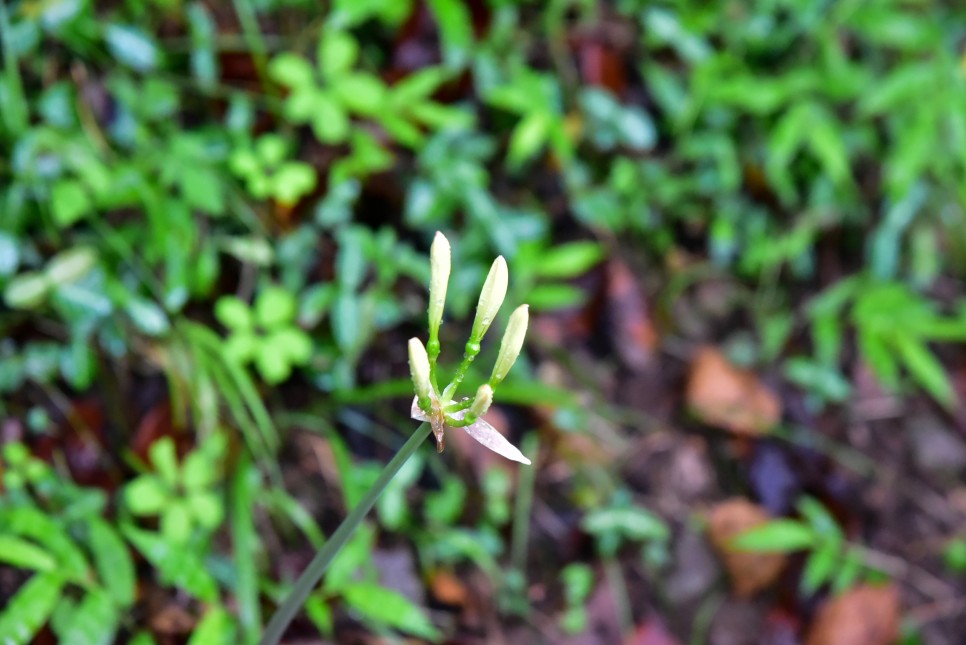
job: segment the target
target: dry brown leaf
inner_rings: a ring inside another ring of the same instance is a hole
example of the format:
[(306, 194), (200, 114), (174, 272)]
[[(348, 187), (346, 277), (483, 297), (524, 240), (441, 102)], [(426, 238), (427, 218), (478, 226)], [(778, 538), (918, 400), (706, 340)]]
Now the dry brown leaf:
[(773, 392), (764, 385), (754, 373), (737, 367), (730, 363), (721, 352), (712, 347), (704, 347), (696, 353), (687, 387), (686, 397), (689, 407), (706, 423), (724, 428), (738, 434), (749, 436), (756, 436), (766, 432), (779, 422), (781, 415), (781, 404)]
[(659, 338), (652, 321), (648, 305), (642, 294), (638, 281), (633, 272), (627, 264), (614, 258), (607, 264), (607, 305), (610, 322), (611, 339), (619, 359), (626, 366), (635, 371), (642, 371), (651, 363)]
[(899, 636), (900, 606), (898, 589), (893, 585), (880, 586), (860, 585), (827, 602), (818, 613), (808, 633), (806, 645), (889, 645), (895, 642)]
[(463, 582), (451, 572), (444, 570), (437, 570), (432, 575), (430, 581), (430, 589), (433, 596), (441, 604), (461, 607), (466, 604), (468, 596), (468, 592)]
[(721, 503), (712, 510), (709, 519), (709, 537), (713, 547), (718, 553), (731, 579), (733, 589), (739, 597), (748, 597), (770, 585), (781, 574), (786, 562), (785, 555), (778, 553), (758, 553), (738, 551), (731, 546), (731, 542), (736, 536), (769, 520), (770, 516), (763, 508), (743, 498), (734, 498)]

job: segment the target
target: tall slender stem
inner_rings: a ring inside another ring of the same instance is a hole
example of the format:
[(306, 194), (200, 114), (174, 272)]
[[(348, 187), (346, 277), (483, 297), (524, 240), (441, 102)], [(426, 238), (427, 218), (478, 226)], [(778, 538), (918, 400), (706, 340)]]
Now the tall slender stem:
[(270, 620), (260, 641), (260, 645), (276, 645), (291, 621), (299, 610), (334, 558), (349, 539), (390, 482), (404, 464), (415, 452), (428, 435), (431, 427), (428, 423), (422, 423), (385, 467), (372, 487), (361, 501), (350, 513), (316, 555), (297, 581), (288, 596)]

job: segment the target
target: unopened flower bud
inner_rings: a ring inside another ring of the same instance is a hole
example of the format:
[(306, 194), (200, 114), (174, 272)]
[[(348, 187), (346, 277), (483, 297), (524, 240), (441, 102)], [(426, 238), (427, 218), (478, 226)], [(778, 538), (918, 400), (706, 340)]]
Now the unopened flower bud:
[(506, 262), (503, 256), (498, 256), (493, 263), (483, 286), (478, 303), (476, 316), (471, 333), (471, 341), (479, 342), (495, 318), (503, 302), (507, 291), (508, 281), (508, 272)]
[(483, 416), (488, 410), (492, 403), (493, 397), (493, 390), (489, 385), (485, 384), (479, 387), (475, 397), (469, 409), (468, 416), (471, 415), (476, 418)]
[(528, 305), (522, 304), (510, 316), (507, 328), (504, 334), (494, 368), (489, 381), (489, 386), (494, 387), (504, 379), (520, 354), (527, 330), (528, 324)]
[(451, 266), (451, 252), (450, 245), (447, 239), (441, 232), (436, 232), (431, 248), (431, 271), (429, 297), (428, 316), (430, 339), (436, 339), (442, 318)]
[(410, 338), (408, 347), (410, 368), (417, 398), (420, 409), (429, 413), (432, 406), (432, 388), (430, 378), (430, 366), (426, 351), (420, 340), (416, 338)]

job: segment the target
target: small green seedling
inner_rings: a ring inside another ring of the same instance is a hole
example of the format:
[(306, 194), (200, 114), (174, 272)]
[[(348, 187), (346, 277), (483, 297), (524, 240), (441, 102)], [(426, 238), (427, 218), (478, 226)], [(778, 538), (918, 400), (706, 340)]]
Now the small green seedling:
[(278, 286), (268, 286), (260, 291), (252, 307), (235, 296), (226, 296), (219, 299), (215, 308), (215, 315), (231, 332), (225, 343), (225, 351), (228, 357), (243, 365), (253, 361), (263, 379), (270, 384), (278, 384), (290, 378), (293, 367), (306, 365), (311, 358), (312, 342), (308, 334), (295, 323), (298, 304), (292, 292)]
[(483, 285), (470, 337), (466, 344), (463, 358), (452, 381), (441, 392), (437, 385), (437, 359), (440, 352), (439, 334), (451, 264), (450, 242), (437, 231), (431, 250), (431, 267), (428, 351), (416, 337), (409, 340), (409, 361), (416, 393), (411, 412), (412, 418), (430, 422), (436, 439), (438, 452), (443, 452), (445, 427), (461, 427), (474, 439), (489, 449), (509, 459), (530, 465), (531, 461), (488, 423), (481, 418), (491, 405), (495, 388), (504, 379), (521, 351), (528, 324), (528, 305), (521, 305), (511, 315), (494, 368), (487, 383), (481, 385), (474, 397), (455, 401), (453, 397), (472, 362), (479, 353), (481, 340), (498, 313), (506, 294), (508, 282), (507, 264), (501, 255), (495, 260)]

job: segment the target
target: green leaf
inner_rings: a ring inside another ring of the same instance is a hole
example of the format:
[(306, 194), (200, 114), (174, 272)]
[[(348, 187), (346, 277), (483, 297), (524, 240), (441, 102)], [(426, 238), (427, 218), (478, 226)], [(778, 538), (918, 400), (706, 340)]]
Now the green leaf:
[(44, 573), (35, 575), (23, 585), (7, 603), (0, 616), (0, 643), (7, 645), (25, 645), (31, 641), (33, 636), (49, 618), (60, 596), (64, 580), (56, 573)]
[(176, 448), (173, 438), (170, 436), (165, 436), (158, 439), (152, 443), (149, 449), (149, 456), (152, 464), (163, 481), (170, 489), (174, 489), (178, 484), (179, 477), (177, 461)]
[(214, 312), (217, 319), (221, 324), (228, 328), (236, 331), (249, 330), (253, 327), (253, 318), (251, 310), (248, 305), (238, 298), (234, 296), (223, 296), (216, 301)]
[(644, 508), (634, 506), (630, 507), (604, 508), (589, 513), (582, 522), (582, 528), (593, 535), (618, 534), (634, 541), (664, 540), (669, 537), (669, 529), (666, 523), (660, 518)]
[(412, 103), (428, 98), (448, 79), (449, 75), (446, 71), (439, 67), (427, 67), (408, 76), (394, 85), (391, 90), (393, 105), (399, 108), (405, 108)]
[(276, 170), (272, 178), (273, 188), (273, 194), (283, 205), (294, 205), (303, 196), (312, 192), (317, 184), (317, 177), (314, 169), (306, 163), (292, 161), (284, 164)]
[(227, 358), (241, 365), (245, 364), (252, 360), (261, 344), (260, 337), (253, 333), (254, 332), (235, 332), (228, 338), (224, 345), (224, 353)]
[(24, 272), (14, 277), (7, 285), (4, 291), (4, 302), (13, 309), (33, 309), (42, 305), (54, 285), (45, 274), (36, 272)]
[(56, 560), (48, 552), (32, 543), (9, 535), (0, 535), (0, 561), (18, 568), (29, 569), (44, 572), (53, 570), (56, 566)]
[(306, 600), (305, 607), (306, 614), (322, 636), (331, 637), (333, 633), (334, 623), (331, 609), (326, 600), (316, 593)]
[(565, 596), (567, 600), (568, 606), (581, 605), (589, 596), (593, 588), (594, 576), (592, 569), (588, 565), (581, 563), (571, 563), (564, 567), (560, 572), (560, 577), (563, 583)]
[(363, 582), (350, 584), (342, 589), (342, 596), (346, 603), (365, 618), (423, 638), (437, 639), (442, 635), (430, 622), (422, 610), (401, 594), (374, 583)]
[(816, 157), (821, 163), (829, 177), (837, 184), (845, 183), (851, 179), (851, 171), (847, 153), (843, 140), (843, 132), (839, 125), (832, 115), (823, 109), (816, 112), (816, 118), (813, 119), (806, 139)]
[(899, 391), (899, 368), (891, 349), (877, 334), (859, 327), (857, 337), (858, 344), (861, 355), (883, 387), (892, 392)]
[(265, 343), (286, 357), (292, 365), (305, 365), (312, 356), (312, 342), (310, 337), (302, 330), (296, 327), (286, 327), (278, 330), (269, 335)]
[(264, 238), (256, 237), (247, 237), (235, 236), (223, 240), (223, 247), (225, 251), (243, 262), (249, 262), (258, 266), (267, 266), (272, 263), (274, 255), (272, 248)]
[(862, 570), (863, 566), (862, 556), (857, 552), (850, 550), (846, 554), (844, 559), (835, 576), (832, 584), (833, 590), (838, 594), (854, 585)]
[(294, 320), (297, 308), (297, 300), (293, 293), (284, 287), (271, 285), (262, 289), (256, 298), (255, 307), (255, 320), (261, 328), (271, 329), (289, 323)]
[(170, 543), (159, 535), (124, 525), (123, 532), (128, 539), (161, 574), (162, 581), (176, 586), (185, 590), (198, 599), (208, 602), (214, 602), (217, 597), (217, 587), (213, 578), (207, 570), (198, 555), (180, 545)]
[(371, 557), (376, 532), (370, 523), (362, 523), (340, 552), (333, 558), (322, 584), (324, 590), (337, 592), (351, 584), (361, 568), (371, 563)]
[(191, 57), (191, 68), (194, 76), (204, 88), (213, 88), (217, 83), (219, 76), (219, 64), (215, 53), (217, 30), (215, 23), (210, 11), (200, 2), (193, 2), (188, 5), (186, 12), (192, 44)]
[(160, 527), (161, 533), (171, 544), (186, 544), (191, 539), (193, 524), (191, 511), (186, 501), (182, 500), (177, 500), (168, 505), (161, 514)]
[(732, 540), (731, 545), (736, 550), (768, 553), (769, 552), (791, 552), (811, 548), (816, 542), (817, 537), (811, 527), (801, 522), (788, 519), (777, 519), (766, 523), (742, 533)]
[(89, 565), (83, 552), (63, 526), (48, 515), (35, 507), (21, 506), (0, 513), (0, 525), (9, 533), (28, 537), (43, 547), (56, 558), (58, 566), (57, 575), (72, 582), (79, 582), (88, 580)]
[(258, 138), (255, 144), (255, 152), (259, 160), (267, 167), (273, 167), (279, 164), (286, 158), (289, 149), (289, 145), (285, 138), (279, 135), (273, 134), (267, 134)]
[(158, 476), (151, 474), (138, 476), (125, 487), (124, 499), (133, 514), (140, 516), (159, 514), (162, 509), (167, 505), (171, 491)]
[(269, 76), (275, 81), (290, 88), (302, 88), (313, 85), (315, 81), (313, 67), (304, 57), (291, 53), (282, 53), (274, 58), (270, 63), (268, 68)]
[(832, 578), (839, 560), (839, 544), (828, 542), (823, 544), (809, 555), (804, 567), (801, 580), (802, 591), (810, 595), (816, 593), (820, 587)]
[(358, 114), (370, 116), (378, 114), (384, 107), (387, 95), (387, 87), (378, 77), (365, 73), (353, 73), (340, 78), (332, 84), (332, 90), (341, 104), (345, 106), (351, 111)]
[(798, 502), (797, 507), (799, 511), (814, 531), (816, 535), (826, 540), (837, 544), (843, 542), (845, 537), (840, 527), (826, 507), (814, 498), (806, 496)]
[(9, 233), (0, 231), (0, 277), (7, 277), (13, 275), (16, 271), (20, 263), (20, 247), (18, 239)]
[(88, 520), (89, 544), (98, 576), (113, 600), (119, 607), (126, 608), (134, 602), (136, 581), (133, 561), (127, 546), (111, 524), (98, 517), (92, 517)]
[(182, 464), (181, 473), (182, 483), (185, 489), (189, 491), (203, 490), (217, 483), (221, 475), (221, 470), (217, 459), (202, 450), (195, 450), (186, 456)]
[(145, 298), (134, 296), (124, 306), (125, 311), (137, 329), (148, 336), (160, 336), (166, 334), (170, 329), (170, 324), (167, 316), (161, 307), (154, 302)]
[(513, 131), (508, 148), (507, 162), (511, 169), (518, 169), (527, 161), (537, 154), (546, 142), (550, 133), (552, 115), (542, 110), (534, 110), (525, 116)]
[(77, 246), (61, 252), (49, 260), (46, 265), (44, 271), (53, 285), (61, 285), (79, 280), (89, 273), (97, 264), (97, 251), (93, 248), (82, 246)]
[(192, 493), (186, 500), (187, 507), (198, 525), (210, 531), (219, 527), (224, 519), (224, 511), (223, 502), (219, 494), (208, 491)]
[(543, 277), (563, 279), (576, 277), (582, 275), (592, 267), (600, 262), (605, 254), (603, 249), (599, 243), (590, 241), (581, 241), (560, 245), (541, 253), (538, 257), (534, 270), (536, 274)]
[(926, 390), (931, 396), (948, 409), (954, 408), (956, 404), (956, 395), (943, 366), (923, 342), (905, 333), (896, 333), (892, 339), (904, 365), (916, 382)]
[(311, 120), (313, 131), (320, 142), (333, 144), (345, 141), (350, 133), (351, 126), (348, 114), (330, 92), (318, 91), (312, 94), (312, 102), (313, 116)]
[(839, 402), (845, 401), (851, 394), (851, 385), (847, 379), (842, 376), (837, 369), (802, 357), (793, 357), (785, 361), (784, 368), (785, 377), (791, 382), (816, 394), (828, 401)]
[(224, 181), (214, 170), (194, 164), (179, 176), (179, 188), (188, 205), (210, 215), (221, 215), (225, 210)]
[(363, 314), (359, 296), (352, 293), (340, 293), (335, 300), (330, 315), (334, 338), (338, 347), (345, 353), (354, 353), (365, 334)]
[(354, 37), (347, 31), (332, 29), (324, 32), (320, 40), (317, 54), (318, 64), (323, 76), (329, 78), (347, 71), (352, 68), (358, 56), (359, 47)]
[(92, 211), (92, 204), (87, 192), (80, 181), (65, 179), (57, 182), (52, 189), (51, 198), (51, 210), (55, 223), (63, 228), (70, 226)]
[(189, 640), (187, 645), (230, 645), (236, 642), (236, 632), (233, 618), (223, 607), (215, 605), (208, 609), (201, 621), (197, 624)]
[(330, 283), (311, 285), (302, 295), (297, 320), (301, 327), (314, 328), (322, 319), (329, 309), (336, 295), (335, 285)]
[(105, 38), (112, 55), (121, 63), (137, 71), (146, 72), (155, 68), (159, 62), (160, 55), (152, 38), (146, 33), (140, 29), (132, 26), (117, 24), (110, 24), (105, 31)]
[(536, 311), (549, 311), (577, 307), (585, 301), (586, 295), (584, 291), (571, 285), (559, 283), (537, 285), (525, 298), (526, 302)]
[(291, 374), (291, 366), (287, 357), (276, 348), (269, 343), (264, 343), (258, 347), (255, 356), (255, 364), (260, 374), (267, 384), (274, 385), (281, 383), (288, 379)]
[(233, 555), (236, 575), (234, 589), (239, 623), (251, 642), (255, 642), (262, 633), (262, 623), (259, 592), (258, 557), (261, 545), (255, 522), (254, 511), (258, 495), (261, 491), (260, 473), (246, 454), (239, 458), (231, 484), (230, 505), (229, 513)]
[(473, 45), (473, 22), (467, 4), (460, 0), (430, 0), (429, 6), (435, 17), (440, 32), (443, 49), (443, 57), (446, 65), (455, 68), (461, 68), (467, 63), (470, 51)]
[(110, 645), (114, 640), (120, 618), (117, 609), (108, 593), (99, 589), (91, 589), (75, 608), (66, 624), (61, 625), (58, 635), (62, 643), (69, 643), (73, 645)]

